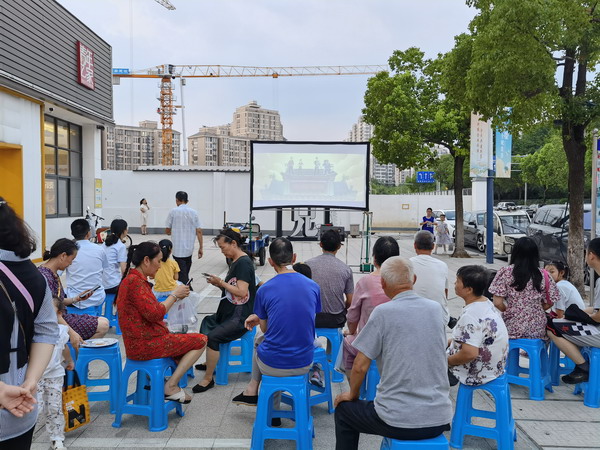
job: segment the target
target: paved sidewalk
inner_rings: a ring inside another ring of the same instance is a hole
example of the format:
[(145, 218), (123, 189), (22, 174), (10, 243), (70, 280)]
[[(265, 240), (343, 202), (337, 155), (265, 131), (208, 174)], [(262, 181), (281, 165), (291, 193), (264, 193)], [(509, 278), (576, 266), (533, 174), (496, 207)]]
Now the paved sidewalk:
[[(176, 448), (183, 449), (228, 448), (232, 449), (249, 448), (256, 408), (231, 404), (231, 399), (242, 391), (250, 379), (250, 374), (237, 374), (229, 376), (229, 385), (216, 387), (204, 393), (196, 394), (191, 404), (184, 406), (185, 416), (181, 418), (171, 412), (168, 430), (156, 433), (148, 432), (147, 418), (128, 415), (124, 416), (121, 429), (111, 427), (114, 416), (109, 414), (107, 402), (90, 403), (92, 423), (67, 435), (66, 445), (71, 449), (142, 448)], [(546, 400), (542, 402), (529, 401), (527, 389), (512, 386), (513, 412), (518, 428), (518, 440), (515, 444), (516, 449), (555, 449), (600, 448), (600, 409), (585, 408), (581, 397), (572, 395), (572, 387), (563, 385), (555, 388), (553, 393), (546, 392)], [(221, 292), (205, 282), (201, 272), (207, 272), (223, 276), (227, 268), (224, 257), (207, 235), (204, 246), (204, 258), (194, 261), (191, 274), (194, 279), (193, 286), (203, 299), (199, 307), (199, 319), (216, 311)], [(335, 448), (334, 421), (324, 404), (312, 408), (315, 426), (314, 450)], [(462, 299), (455, 297), (453, 286), (456, 270), (466, 264), (485, 264), (484, 256), (472, 250), (472, 259), (455, 259), (445, 255), (437, 256), (448, 264), (450, 271), (449, 307), (452, 315), (458, 317), (463, 305)], [(358, 269), (361, 256), (361, 240), (350, 238), (338, 254), (339, 259), (354, 267), (355, 282), (363, 276)], [(299, 261), (304, 261), (320, 253), (318, 242), (293, 242)], [(495, 441), (472, 437), (466, 437), (464, 449), (496, 449)], [(43, 427), (37, 426), (32, 449), (45, 450), (49, 448), (49, 439)], [(414, 256), (411, 234), (397, 235), (403, 256)], [(362, 435), (361, 450), (378, 449), (381, 441), (380, 437)], [(493, 408), (493, 401), (487, 395), (477, 394), (475, 403), (482, 409)], [(257, 273), (264, 282), (275, 275), (269, 264), (257, 268)], [(268, 441), (266, 449), (287, 449), (295, 446), (288, 441)], [(158, 240), (165, 237), (160, 235), (145, 236), (133, 235), (134, 244), (146, 240)], [(92, 366), (92, 376), (101, 376), (106, 373), (106, 366), (99, 363)], [(333, 384), (334, 396), (347, 389), (347, 382)], [(496, 260), (491, 267), (496, 269), (506, 265), (506, 261)], [(457, 386), (451, 389), (451, 397), (455, 399)], [(199, 376), (188, 385), (193, 386)], [(109, 337), (119, 337), (110, 332)]]

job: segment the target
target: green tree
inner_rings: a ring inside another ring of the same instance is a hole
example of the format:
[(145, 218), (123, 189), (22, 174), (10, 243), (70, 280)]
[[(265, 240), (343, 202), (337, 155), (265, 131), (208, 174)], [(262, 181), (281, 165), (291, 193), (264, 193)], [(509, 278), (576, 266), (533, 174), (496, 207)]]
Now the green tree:
[(374, 125), (374, 134), (371, 141), (374, 155), (381, 163), (395, 163), (400, 170), (413, 167), (430, 167), (435, 160), (434, 144), (446, 147), (454, 158), (454, 176), (456, 220), (456, 244), (453, 257), (469, 257), (464, 248), (463, 216), (463, 170), (465, 158), (468, 154), (469, 144), (469, 115), (443, 91), (441, 82), (444, 68), (444, 61), (442, 55), (435, 59), (426, 59), (423, 52), (416, 48), (410, 48), (405, 51), (395, 51), (389, 60), (390, 72), (382, 72), (369, 79), (365, 99), (364, 113), (366, 122)]
[[(586, 150), (585, 128), (599, 115), (598, 105), (600, 100), (598, 76), (593, 74), (600, 56), (600, 12), (595, 1), (567, 0), (467, 0), (468, 4), (480, 10), (470, 25), (470, 34), (457, 37), (455, 50), (471, 55), (464, 84), (455, 88), (461, 90), (466, 103), (499, 126), (508, 121), (510, 130), (525, 129), (540, 122), (557, 123), (561, 128), (561, 140), (568, 164), (568, 188), (570, 204), (570, 217), (568, 259), (574, 284), (581, 289), (583, 285), (584, 251), (583, 238), (584, 165)], [(457, 67), (457, 74), (464, 73), (465, 67)]]

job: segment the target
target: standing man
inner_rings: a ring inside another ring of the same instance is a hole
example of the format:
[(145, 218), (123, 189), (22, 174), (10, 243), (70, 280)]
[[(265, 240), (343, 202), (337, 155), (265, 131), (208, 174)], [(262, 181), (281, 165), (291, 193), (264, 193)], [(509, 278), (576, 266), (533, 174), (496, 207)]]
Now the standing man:
[(434, 248), (434, 243), (433, 234), (428, 231), (420, 231), (415, 235), (414, 244), (414, 248), (417, 255), (410, 258), (415, 274), (417, 278), (413, 288), (417, 295), (436, 301), (443, 307), (444, 314), (443, 315), (444, 325), (452, 325), (456, 323), (456, 319), (452, 318), (452, 323), (449, 314), (447, 302), (448, 294), (448, 268), (447, 264), (431, 255)]
[[(383, 291), (392, 300), (375, 308), (365, 326), (352, 344), (358, 350), (350, 379), (350, 391), (338, 395), (335, 400), (336, 450), (349, 450), (358, 449), (360, 433), (373, 434), (400, 440), (418, 440), (434, 438), (450, 428), (449, 424), (452, 418), (452, 406), (449, 396), (449, 384), (447, 375), (446, 338), (445, 329), (442, 325), (443, 310), (438, 303), (418, 296), (412, 289), (415, 278), (411, 262), (403, 257), (397, 256), (386, 259), (381, 268), (381, 283)], [(381, 378), (374, 401), (358, 400), (361, 386), (372, 360), (376, 360)]]
[(177, 207), (172, 209), (169, 214), (166, 221), (166, 234), (172, 236), (173, 246), (173, 257), (178, 264), (180, 269), (179, 276), (179, 281), (186, 285), (189, 279), (189, 273), (192, 263), (192, 257), (194, 249), (194, 244), (196, 237), (199, 243), (198, 258), (202, 258), (203, 254), (203, 237), (200, 220), (197, 212), (187, 206), (188, 200), (188, 193), (179, 190), (176, 194), (176, 203)]
[(342, 328), (346, 321), (346, 310), (350, 307), (354, 290), (352, 270), (335, 256), (342, 244), (339, 232), (330, 229), (321, 234), (320, 243), (322, 254), (305, 262), (312, 270), (312, 279), (319, 285), (321, 292), (321, 301), (322, 305), (321, 312), (316, 315), (316, 328)]

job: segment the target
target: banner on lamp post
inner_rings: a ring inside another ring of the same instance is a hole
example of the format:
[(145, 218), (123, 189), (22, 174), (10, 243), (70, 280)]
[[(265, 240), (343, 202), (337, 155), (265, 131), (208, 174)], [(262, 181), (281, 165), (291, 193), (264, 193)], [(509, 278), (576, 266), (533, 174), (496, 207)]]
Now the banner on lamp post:
[(482, 121), (480, 115), (472, 113), (471, 118), (470, 147), (470, 177), (487, 177), (490, 161), (489, 156), (491, 149), (491, 138), (492, 134), (491, 121)]
[(495, 174), (496, 178), (510, 178), (511, 176), (512, 141), (512, 135), (507, 131), (496, 131), (496, 155)]

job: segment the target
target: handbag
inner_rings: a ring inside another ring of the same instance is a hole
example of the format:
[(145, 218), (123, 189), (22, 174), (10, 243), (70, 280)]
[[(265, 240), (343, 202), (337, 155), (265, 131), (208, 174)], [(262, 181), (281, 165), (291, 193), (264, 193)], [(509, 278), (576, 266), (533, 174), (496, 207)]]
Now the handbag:
[(62, 399), (62, 406), (65, 419), (65, 433), (81, 427), (89, 423), (90, 419), (90, 409), (86, 386), (81, 384), (77, 372), (73, 370), (73, 384), (68, 386), (68, 376), (65, 374), (64, 381)]

